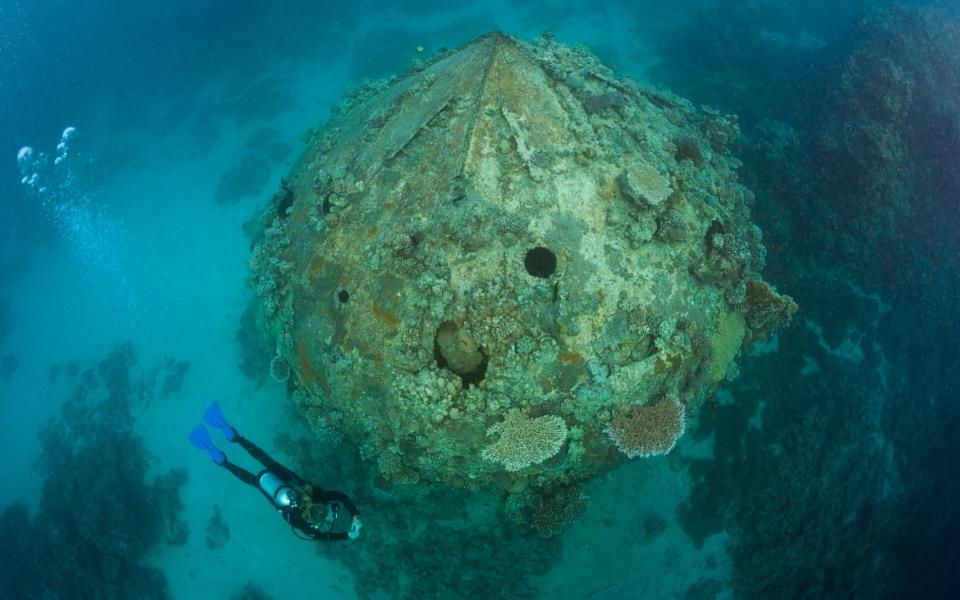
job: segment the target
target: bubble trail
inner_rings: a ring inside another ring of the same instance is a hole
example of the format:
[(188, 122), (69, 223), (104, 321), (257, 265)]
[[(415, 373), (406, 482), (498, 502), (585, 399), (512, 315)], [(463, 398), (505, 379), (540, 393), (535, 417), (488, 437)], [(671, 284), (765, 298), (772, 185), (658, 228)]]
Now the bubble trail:
[(70, 254), (81, 270), (81, 276), (92, 293), (108, 297), (102, 299), (127, 310), (130, 315), (136, 314), (138, 305), (134, 291), (129, 282), (125, 267), (125, 233), (122, 222), (109, 215), (83, 182), (81, 163), (77, 149), (79, 138), (77, 129), (73, 126), (65, 128), (52, 156), (26, 145), (18, 151), (17, 158), (22, 184), (27, 193), (36, 199)]

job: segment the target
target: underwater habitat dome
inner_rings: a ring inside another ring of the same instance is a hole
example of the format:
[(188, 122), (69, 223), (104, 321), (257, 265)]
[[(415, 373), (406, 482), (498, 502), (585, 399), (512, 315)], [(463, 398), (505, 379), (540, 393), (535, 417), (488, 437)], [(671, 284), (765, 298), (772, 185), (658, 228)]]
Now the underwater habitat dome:
[(359, 445), (363, 457), (376, 463), (381, 487), (422, 482), (515, 493), (585, 481), (630, 458), (668, 454), (691, 415), (718, 384), (735, 373), (738, 351), (770, 336), (788, 321), (798, 307), (759, 276), (766, 256), (760, 231), (749, 219), (752, 193), (737, 181), (738, 162), (726, 149), (739, 135), (737, 120), (647, 85), (619, 78), (583, 47), (561, 45), (546, 34), (530, 45), (500, 33), (491, 33), (416, 65), (408, 74), (368, 84), (349, 94), (326, 125), (310, 134), (308, 146), (260, 218), (250, 272), (260, 300), (261, 321), (277, 345), (272, 368), (286, 379), (298, 407), (317, 431), (334, 427)]

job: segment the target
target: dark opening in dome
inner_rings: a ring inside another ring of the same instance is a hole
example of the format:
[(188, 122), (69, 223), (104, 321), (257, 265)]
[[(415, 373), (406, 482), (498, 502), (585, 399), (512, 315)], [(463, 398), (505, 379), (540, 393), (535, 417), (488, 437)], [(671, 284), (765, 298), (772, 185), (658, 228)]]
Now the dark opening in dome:
[(556, 256), (552, 251), (544, 247), (538, 247), (528, 250), (525, 256), (524, 263), (526, 269), (529, 274), (536, 277), (547, 278), (555, 272), (557, 260)]
[(445, 321), (440, 327), (434, 340), (434, 358), (438, 367), (447, 369), (459, 375), (465, 387), (475, 385), (482, 381), (486, 373), (488, 358), (484, 352), (469, 335), (460, 330), (453, 321)]
[(341, 289), (337, 295), (338, 298), (341, 303), (348, 303), (350, 296), (349, 292), (345, 289)]

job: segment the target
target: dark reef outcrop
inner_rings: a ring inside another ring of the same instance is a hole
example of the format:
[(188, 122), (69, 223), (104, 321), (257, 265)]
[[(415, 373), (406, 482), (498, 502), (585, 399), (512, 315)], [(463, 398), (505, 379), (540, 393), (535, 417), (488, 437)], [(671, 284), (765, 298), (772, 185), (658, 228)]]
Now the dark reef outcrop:
[(164, 573), (143, 563), (147, 553), (159, 544), (183, 545), (189, 533), (179, 514), (183, 507), (178, 490), (186, 480), (186, 472), (177, 469), (151, 479), (146, 477), (150, 455), (134, 428), (133, 406), (142, 401), (143, 390), (129, 372), (136, 361), (132, 345), (121, 345), (97, 366), (82, 371), (76, 388), (56, 419), (51, 420), (41, 432), (43, 448), (37, 470), (43, 481), (37, 499), (29, 508), (20, 503), (7, 508), (0, 519), (0, 598), (52, 598), (159, 599), (167, 597)]

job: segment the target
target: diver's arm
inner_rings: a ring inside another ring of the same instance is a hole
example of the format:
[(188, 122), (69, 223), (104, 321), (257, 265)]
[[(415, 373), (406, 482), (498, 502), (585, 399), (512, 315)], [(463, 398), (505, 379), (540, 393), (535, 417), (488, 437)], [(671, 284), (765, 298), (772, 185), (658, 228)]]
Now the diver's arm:
[(313, 527), (305, 520), (300, 512), (296, 510), (287, 509), (282, 512), (284, 518), (290, 525), (295, 535), (304, 539), (308, 539), (316, 541), (338, 541), (350, 539), (349, 532), (325, 532)]
[(359, 512), (357, 508), (350, 498), (343, 492), (332, 490), (324, 490), (314, 495), (314, 501), (327, 502), (334, 501), (342, 503), (353, 519), (359, 517)]
[(313, 530), (310, 530), (309, 534), (314, 540), (321, 541), (345, 541), (349, 539), (348, 533), (344, 532), (321, 532)]

